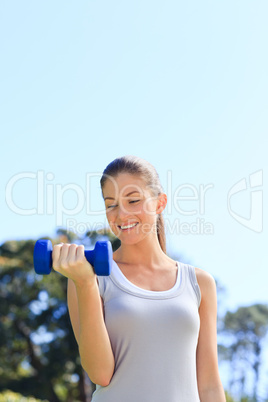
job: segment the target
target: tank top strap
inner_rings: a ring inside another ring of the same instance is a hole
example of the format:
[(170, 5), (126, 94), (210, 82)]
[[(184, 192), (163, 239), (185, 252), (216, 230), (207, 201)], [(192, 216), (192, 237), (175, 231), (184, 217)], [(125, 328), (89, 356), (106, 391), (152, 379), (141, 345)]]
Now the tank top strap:
[(187, 269), (189, 280), (190, 278), (190, 283), (194, 291), (197, 298), (198, 307), (200, 306), (201, 300), (201, 292), (197, 279), (195, 271), (195, 267), (189, 264), (186, 264), (188, 269)]
[(117, 265), (113, 260), (113, 268), (110, 276), (107, 277), (97, 276), (100, 294), (104, 301), (108, 301), (121, 291), (140, 297), (147, 299), (164, 299), (173, 298), (182, 295), (185, 289), (187, 289), (195, 300), (199, 308), (201, 301), (201, 293), (196, 276), (194, 266), (181, 262), (177, 261), (178, 271), (176, 283), (173, 288), (166, 291), (151, 291), (140, 288), (132, 284), (124, 276)]

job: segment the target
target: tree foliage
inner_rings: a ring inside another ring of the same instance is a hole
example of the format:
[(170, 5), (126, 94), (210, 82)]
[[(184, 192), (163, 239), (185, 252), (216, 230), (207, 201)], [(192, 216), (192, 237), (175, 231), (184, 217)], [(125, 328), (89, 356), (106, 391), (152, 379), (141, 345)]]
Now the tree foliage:
[[(228, 343), (220, 349), (224, 359), (230, 362), (232, 369), (232, 375), (229, 384), (229, 388), (243, 397), (248, 393), (245, 386), (252, 382), (251, 391), (252, 401), (264, 400), (264, 396), (258, 394), (258, 388), (260, 376), (260, 370), (262, 362), (263, 342), (267, 334), (268, 328), (268, 305), (260, 304), (240, 307), (234, 312), (227, 311), (224, 318), (224, 325), (222, 332), (225, 336)], [(254, 381), (249, 381), (252, 374), (254, 375)]]
[(18, 393), (15, 393), (11, 391), (4, 391), (4, 392), (0, 394), (0, 402), (50, 402), (47, 400), (43, 400), (37, 399), (33, 397), (25, 397)]
[[(36, 275), (33, 266), (33, 253), (35, 240), (22, 240), (20, 241), (8, 241), (0, 246), (0, 362), (0, 390), (9, 390), (52, 402), (69, 401), (86, 401), (87, 399), (89, 381), (81, 366), (76, 342), (70, 322), (66, 304), (67, 282), (66, 278), (54, 272), (47, 276)], [(56, 239), (52, 240), (53, 245), (60, 242), (72, 242), (92, 244), (101, 236), (114, 240), (110, 232), (92, 233), (91, 240), (88, 235), (81, 239), (63, 230), (59, 230)]]

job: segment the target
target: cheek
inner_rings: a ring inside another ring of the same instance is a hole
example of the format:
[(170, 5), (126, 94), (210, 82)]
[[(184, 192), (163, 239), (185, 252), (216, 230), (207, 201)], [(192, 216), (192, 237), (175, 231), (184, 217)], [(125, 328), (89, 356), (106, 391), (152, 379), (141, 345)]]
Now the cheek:
[(115, 214), (111, 212), (113, 211), (108, 211), (110, 212), (106, 212), (106, 216), (107, 220), (109, 223), (109, 224), (113, 224), (112, 223), (115, 219)]
[(156, 204), (150, 199), (146, 199), (143, 204), (142, 210), (144, 214), (149, 215), (151, 217), (153, 217), (155, 214), (155, 210), (156, 208), (154, 204)]
[(110, 228), (115, 235), (120, 231), (120, 230), (117, 225), (116, 222), (112, 221), (113, 220), (108, 220), (108, 225), (109, 223)]

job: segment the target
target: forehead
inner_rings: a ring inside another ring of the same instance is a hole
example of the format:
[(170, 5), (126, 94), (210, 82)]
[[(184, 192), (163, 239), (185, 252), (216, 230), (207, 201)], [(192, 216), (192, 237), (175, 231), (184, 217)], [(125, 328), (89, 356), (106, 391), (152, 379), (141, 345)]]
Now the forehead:
[(143, 179), (138, 176), (127, 173), (121, 173), (115, 177), (108, 177), (103, 188), (103, 194), (104, 198), (107, 197), (113, 197), (115, 198), (121, 196), (125, 196), (133, 191), (138, 191), (135, 193), (133, 193), (133, 196), (138, 195), (138, 192), (142, 194), (148, 194), (148, 188), (145, 183)]

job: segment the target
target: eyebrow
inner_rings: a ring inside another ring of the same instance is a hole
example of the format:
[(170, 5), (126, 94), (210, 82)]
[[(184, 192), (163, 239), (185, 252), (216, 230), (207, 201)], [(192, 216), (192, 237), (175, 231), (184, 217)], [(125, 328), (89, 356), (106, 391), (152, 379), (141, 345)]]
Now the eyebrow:
[[(125, 197), (127, 197), (134, 193), (138, 193), (141, 194), (136, 190), (134, 191), (133, 191), (127, 194)], [(115, 200), (114, 199), (113, 197), (112, 197), (105, 197), (104, 200), (109, 199)]]

